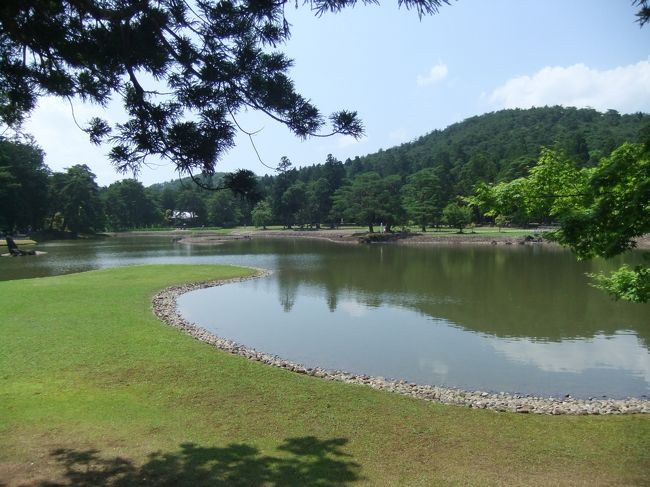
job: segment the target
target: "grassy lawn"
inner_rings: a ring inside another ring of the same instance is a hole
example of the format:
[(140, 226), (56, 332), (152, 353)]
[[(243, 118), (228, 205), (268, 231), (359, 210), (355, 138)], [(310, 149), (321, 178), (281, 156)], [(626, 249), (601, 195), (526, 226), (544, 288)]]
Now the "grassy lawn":
[(111, 269), (56, 277), (0, 282), (0, 486), (17, 485), (165, 485), (328, 486), (357, 485), (647, 485), (650, 478), (650, 416), (552, 417), (481, 411), (424, 402), (358, 386), (326, 381), (265, 366), (213, 349), (159, 322), (152, 314), (150, 300), (157, 290), (175, 283), (242, 275), (251, 271), (221, 266), (149, 266)]

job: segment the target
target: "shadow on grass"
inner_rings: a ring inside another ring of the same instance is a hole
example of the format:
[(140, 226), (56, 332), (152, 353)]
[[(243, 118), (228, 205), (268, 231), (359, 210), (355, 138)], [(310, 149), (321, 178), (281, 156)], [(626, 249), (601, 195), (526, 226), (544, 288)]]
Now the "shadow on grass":
[(225, 447), (203, 447), (189, 443), (180, 445), (180, 451), (173, 453), (154, 452), (143, 465), (136, 465), (131, 461), (121, 457), (103, 458), (98, 450), (85, 450), (61, 449), (53, 451), (52, 455), (63, 468), (63, 482), (41, 482), (35, 485), (39, 487), (55, 487), (64, 486), (87, 487), (166, 486), (298, 486), (314, 485), (326, 487), (343, 486), (360, 479), (360, 467), (341, 448), (349, 440), (341, 438), (323, 440), (309, 436), (298, 438), (288, 438), (277, 449), (280, 453), (276, 456), (263, 455), (254, 447), (244, 444), (232, 444)]

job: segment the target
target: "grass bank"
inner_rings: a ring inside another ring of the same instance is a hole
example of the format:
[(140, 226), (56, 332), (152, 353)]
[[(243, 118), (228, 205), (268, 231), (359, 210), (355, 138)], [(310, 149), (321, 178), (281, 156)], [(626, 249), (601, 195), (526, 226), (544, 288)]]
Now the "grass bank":
[(0, 283), (0, 485), (186, 485), (320, 485), (643, 485), (650, 477), (650, 417), (546, 417), (472, 410), (429, 403), (353, 385), (330, 382), (265, 366), (208, 347), (159, 322), (152, 314), (150, 299), (161, 288), (182, 282), (234, 277), (251, 271), (221, 266), (146, 266), (102, 270), (72, 275)]

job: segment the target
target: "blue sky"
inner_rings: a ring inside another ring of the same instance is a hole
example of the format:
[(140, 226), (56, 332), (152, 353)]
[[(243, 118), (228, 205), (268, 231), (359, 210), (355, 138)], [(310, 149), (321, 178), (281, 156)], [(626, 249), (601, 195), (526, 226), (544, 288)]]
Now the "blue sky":
[[(459, 0), (441, 8), (439, 14), (418, 19), (417, 13), (398, 8), (395, 2), (382, 2), (381, 6), (358, 7), (317, 18), (305, 7), (287, 6), (287, 18), (292, 25), (292, 39), (282, 49), (296, 61), (291, 73), (299, 92), (311, 100), (326, 114), (343, 108), (358, 111), (366, 126), (366, 136), (359, 140), (338, 136), (300, 141), (283, 127), (260, 114), (244, 113), (237, 118), (246, 130), (261, 130), (253, 140), (265, 164), (275, 167), (283, 155), (299, 166), (323, 162), (329, 152), (341, 160), (403, 143), (471, 116), (506, 108), (550, 105), (589, 106), (603, 111), (612, 108), (624, 113), (650, 112), (650, 25), (640, 29), (630, 0)], [(79, 162), (90, 166), (102, 186), (124, 177), (114, 172), (105, 155), (107, 147), (94, 148), (74, 123), (69, 104), (46, 97), (24, 128), (33, 135), (46, 153), (46, 164), (56, 172)], [(259, 174), (272, 172), (259, 162), (248, 137), (239, 137), (236, 146), (217, 166), (223, 172), (245, 167)], [(172, 163), (152, 160), (152, 169), (145, 168), (138, 178), (146, 185), (175, 178)], [(81, 124), (96, 113), (118, 122), (121, 118), (118, 102), (103, 113), (95, 106), (75, 105), (74, 113)]]

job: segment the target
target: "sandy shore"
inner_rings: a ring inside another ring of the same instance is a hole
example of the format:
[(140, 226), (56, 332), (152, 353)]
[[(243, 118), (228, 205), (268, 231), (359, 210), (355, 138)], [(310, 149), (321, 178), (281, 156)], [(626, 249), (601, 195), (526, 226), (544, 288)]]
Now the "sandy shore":
[[(179, 242), (191, 245), (214, 245), (229, 241), (253, 238), (292, 238), (325, 240), (337, 243), (348, 244), (367, 243), (367, 234), (358, 230), (338, 229), (321, 229), (317, 230), (258, 230), (246, 232), (238, 231), (229, 235), (209, 234), (181, 236)], [(406, 245), (439, 244), (506, 245), (532, 243), (521, 236), (506, 235), (492, 236), (486, 236), (479, 234), (420, 234), (416, 233), (404, 234), (381, 234), (377, 233), (372, 236), (377, 238), (376, 242)], [(535, 243), (553, 244), (552, 242), (536, 239)]]
[[(183, 244), (192, 245), (217, 245), (230, 241), (257, 238), (293, 238), (325, 240), (338, 243), (349, 244), (367, 243), (366, 234), (358, 229), (316, 229), (314, 230), (254, 230), (246, 231), (238, 230), (226, 235), (215, 232), (205, 231), (180, 230), (128, 232), (114, 233), (109, 235), (124, 237), (133, 237), (154, 236), (171, 238)], [(530, 237), (505, 233), (501, 235), (487, 235), (479, 233), (470, 233), (456, 234), (442, 233), (374, 234), (381, 243), (392, 243), (402, 245), (532, 245), (560, 246), (553, 242), (540, 237), (531, 229)], [(636, 239), (636, 249), (650, 249), (650, 234)]]

